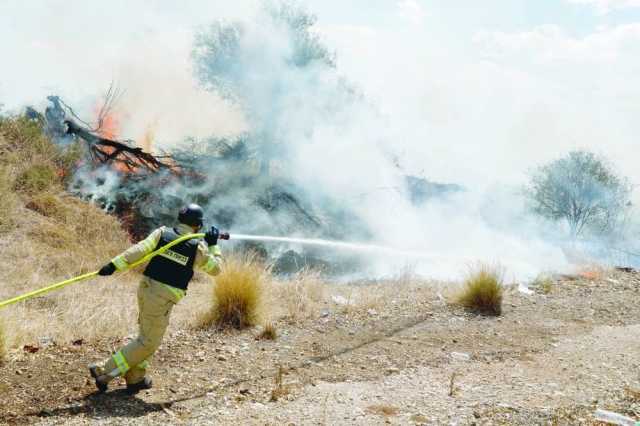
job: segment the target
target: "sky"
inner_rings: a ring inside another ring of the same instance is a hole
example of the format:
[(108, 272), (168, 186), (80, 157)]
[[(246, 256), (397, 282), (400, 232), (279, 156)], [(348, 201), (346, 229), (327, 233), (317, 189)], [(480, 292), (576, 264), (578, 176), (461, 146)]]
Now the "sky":
[[(640, 0), (350, 0), (308, 0), (301, 2), (318, 17), (316, 30), (336, 56), (339, 72), (360, 88), (388, 120), (394, 146), (407, 169), (438, 181), (475, 185), (513, 184), (525, 181), (529, 169), (558, 157), (572, 149), (589, 149), (607, 156), (618, 169), (635, 183), (640, 183), (640, 170), (636, 167), (637, 137), (640, 132), (640, 13)], [(230, 134), (247, 128), (240, 111), (210, 93), (203, 92), (192, 78), (190, 52), (195, 30), (217, 19), (235, 19), (253, 11), (258, 1), (193, 0), (178, 3), (165, 0), (92, 2), (68, 0), (0, 1), (0, 100), (5, 110), (14, 111), (27, 104), (43, 105), (46, 95), (56, 93), (88, 115), (112, 80), (122, 88), (127, 120), (123, 128), (126, 137), (139, 138), (151, 127), (161, 144), (190, 135)]]

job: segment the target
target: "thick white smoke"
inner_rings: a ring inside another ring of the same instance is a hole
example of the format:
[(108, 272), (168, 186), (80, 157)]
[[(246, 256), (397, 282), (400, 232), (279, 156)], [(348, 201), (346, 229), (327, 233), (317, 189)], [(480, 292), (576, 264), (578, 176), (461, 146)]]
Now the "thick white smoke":
[[(210, 31), (201, 33), (196, 53), (201, 78), (213, 90), (229, 91), (235, 101), (240, 103), (249, 118), (250, 132), (260, 135), (259, 143), (266, 155), (273, 155), (283, 174), (302, 186), (307, 194), (329, 195), (331, 199), (353, 212), (369, 226), (376, 243), (398, 248), (425, 252), (434, 256), (434, 261), (415, 261), (387, 255), (370, 259), (378, 275), (398, 272), (406, 262), (414, 262), (418, 272), (444, 278), (458, 274), (466, 265), (479, 261), (503, 264), (512, 275), (530, 277), (545, 269), (565, 269), (568, 265), (561, 250), (544, 241), (542, 230), (527, 214), (516, 192), (493, 188), (473, 187), (444, 199), (434, 199), (419, 207), (411, 202), (403, 168), (396, 162), (401, 155), (397, 142), (400, 137), (407, 155), (411, 156), (411, 129), (401, 132), (379, 109), (360, 94), (358, 86), (346, 81), (310, 27), (309, 33), (290, 23), (306, 14), (292, 6), (282, 9), (272, 5), (241, 21), (214, 25)], [(423, 154), (428, 151), (429, 140), (413, 142), (428, 148), (418, 150)], [(350, 223), (344, 223), (342, 232), (347, 238), (350, 234)], [(300, 56), (312, 58), (302, 64), (292, 59)]]

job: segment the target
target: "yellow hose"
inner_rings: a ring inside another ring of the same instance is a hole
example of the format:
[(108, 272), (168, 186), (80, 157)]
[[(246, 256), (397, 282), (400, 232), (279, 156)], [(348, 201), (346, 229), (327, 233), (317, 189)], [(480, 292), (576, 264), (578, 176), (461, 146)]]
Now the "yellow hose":
[[(87, 273), (76, 277), (35, 290), (0, 302), (0, 308), (47, 293), (51, 291), (59, 289), (68, 285), (94, 277), (98, 275), (98, 271)], [(160, 248), (156, 250), (130, 265), (128, 269), (133, 268), (148, 261), (155, 256), (164, 252), (173, 246), (187, 240), (195, 238), (201, 238), (206, 235), (203, 233), (196, 233), (182, 236)]]

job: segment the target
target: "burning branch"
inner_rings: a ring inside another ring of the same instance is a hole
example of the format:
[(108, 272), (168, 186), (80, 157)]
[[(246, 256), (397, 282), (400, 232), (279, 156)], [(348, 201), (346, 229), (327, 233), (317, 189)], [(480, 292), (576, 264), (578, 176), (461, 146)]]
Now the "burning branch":
[(94, 126), (80, 118), (74, 109), (57, 96), (49, 96), (48, 98), (58, 110), (65, 110), (72, 115), (74, 119), (86, 126), (89, 132), (102, 134), (102, 132), (105, 121), (110, 115), (114, 107), (121, 97), (123, 93), (112, 81), (104, 97), (104, 101), (98, 111), (96, 124)]
[(127, 142), (121, 142), (95, 135), (95, 134), (70, 120), (64, 120), (68, 134), (76, 135), (84, 140), (89, 144), (90, 152), (93, 160), (103, 164), (114, 163), (121, 165), (127, 173), (137, 174), (142, 170), (154, 173), (164, 169), (176, 173), (178, 172), (178, 166), (172, 161), (170, 156), (155, 156), (142, 150), (142, 148), (130, 146)]

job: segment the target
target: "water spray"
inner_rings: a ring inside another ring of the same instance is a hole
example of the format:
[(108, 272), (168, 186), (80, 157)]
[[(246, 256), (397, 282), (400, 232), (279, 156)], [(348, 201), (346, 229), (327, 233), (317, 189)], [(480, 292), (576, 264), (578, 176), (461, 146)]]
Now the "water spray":
[(240, 234), (231, 234), (225, 233), (226, 239), (253, 241), (276, 242), (307, 245), (320, 246), (343, 250), (367, 252), (371, 252), (402, 257), (406, 257), (428, 259), (435, 259), (437, 256), (423, 252), (399, 249), (372, 244), (344, 242), (332, 240), (319, 239), (313, 238), (314, 239), (291, 237), (282, 237), (254, 235)]

